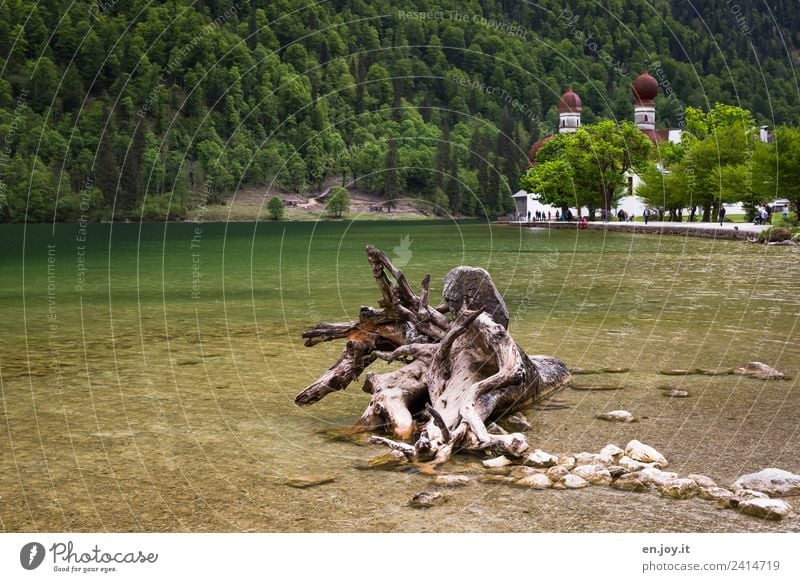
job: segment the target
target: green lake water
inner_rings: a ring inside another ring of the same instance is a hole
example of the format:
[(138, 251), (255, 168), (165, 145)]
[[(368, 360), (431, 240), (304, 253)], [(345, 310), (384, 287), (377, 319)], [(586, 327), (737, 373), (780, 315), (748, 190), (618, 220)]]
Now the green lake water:
[[(576, 376), (576, 382), (619, 385), (622, 390), (590, 392), (566, 389), (558, 395), (569, 408), (529, 412), (531, 446), (555, 453), (597, 451), (609, 442), (623, 446), (634, 437), (659, 449), (679, 474), (704, 473), (726, 486), (743, 473), (776, 466), (800, 474), (800, 285), (799, 250), (683, 237), (521, 229), (480, 223), (410, 222), (220, 223), (0, 226), (0, 530), (24, 531), (800, 531), (798, 518), (766, 523), (697, 499), (679, 501), (597, 487), (575, 491), (531, 491), (474, 482), (450, 493), (446, 504), (423, 512), (406, 506), (413, 494), (432, 487), (427, 475), (356, 469), (382, 448), (329, 439), (324, 431), (354, 423), (370, 398), (356, 384), (308, 408), (294, 406), (293, 397), (334, 362), (343, 347), (334, 342), (305, 349), (299, 334), (317, 322), (353, 320), (360, 305), (375, 305), (378, 296), (364, 252), (365, 243), (385, 249), (417, 286), (427, 272), (432, 275), (432, 297), (440, 297), (442, 277), (460, 263), (488, 269), (508, 303), (513, 337), (531, 354), (553, 354), (573, 368), (629, 367), (629, 373)], [(752, 360), (764, 361), (789, 375), (791, 380), (768, 382), (732, 376), (664, 376), (656, 372), (669, 368), (731, 369)], [(288, 488), (284, 481), (299, 475), (333, 477), (334, 482), (307, 489)], [(594, 419), (597, 414), (620, 408), (632, 411), (641, 421), (621, 425)], [(454, 472), (481, 473), (478, 457), (458, 456), (447, 467)], [(666, 398), (664, 386), (690, 391), (689, 398)]]

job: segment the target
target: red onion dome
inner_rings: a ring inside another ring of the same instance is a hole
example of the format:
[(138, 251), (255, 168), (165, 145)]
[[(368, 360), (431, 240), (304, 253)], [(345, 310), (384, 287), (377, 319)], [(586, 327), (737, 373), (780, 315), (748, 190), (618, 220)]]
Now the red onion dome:
[(632, 92), (635, 99), (642, 102), (648, 101), (652, 101), (658, 96), (659, 86), (657, 80), (646, 71), (633, 81), (632, 86)]
[(570, 88), (559, 98), (558, 109), (559, 113), (578, 113), (582, 111), (582, 103), (580, 97)]

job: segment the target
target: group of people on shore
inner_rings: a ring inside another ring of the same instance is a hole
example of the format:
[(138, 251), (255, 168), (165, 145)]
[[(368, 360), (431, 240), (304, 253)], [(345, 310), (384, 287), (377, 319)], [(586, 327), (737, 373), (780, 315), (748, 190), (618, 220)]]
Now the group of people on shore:
[[(771, 223), (772, 218), (773, 208), (769, 205), (765, 205), (756, 208), (754, 220), (754, 224), (767, 224)], [(784, 207), (783, 214), (784, 219), (788, 219), (788, 207)]]
[[(555, 212), (547, 211), (548, 212), (537, 210), (533, 212), (528, 211), (527, 216), (527, 222), (539, 222), (555, 220), (556, 221), (570, 221), (574, 220), (574, 216), (571, 211), (567, 208), (567, 211), (563, 213), (556, 209)], [(526, 218), (522, 215), (518, 215), (517, 219), (521, 221)]]

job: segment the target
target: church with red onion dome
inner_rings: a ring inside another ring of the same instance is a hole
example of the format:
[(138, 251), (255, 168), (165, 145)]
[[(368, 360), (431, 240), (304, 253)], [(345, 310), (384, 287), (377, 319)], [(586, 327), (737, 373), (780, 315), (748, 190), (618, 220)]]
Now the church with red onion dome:
[(662, 141), (669, 140), (670, 136), (670, 129), (662, 129), (656, 130), (655, 126), (656, 118), (656, 105), (655, 100), (658, 94), (659, 88), (658, 81), (646, 71), (634, 80), (631, 87), (634, 100), (634, 121), (637, 126), (654, 144)]
[[(631, 83), (634, 108), (634, 122), (641, 132), (649, 138), (655, 145), (665, 142), (680, 143), (683, 129), (675, 128), (656, 129), (656, 99), (659, 93), (659, 82), (646, 70)], [(576, 132), (581, 126), (582, 101), (579, 95), (570, 88), (560, 97), (558, 104), (559, 122), (558, 133), (549, 135), (533, 144), (529, 152), (529, 168), (535, 165), (538, 152), (545, 143), (560, 134)], [(518, 220), (530, 219), (539, 210), (545, 217), (550, 213), (555, 214), (555, 209), (540, 202), (539, 195), (521, 190), (513, 195), (515, 202)], [(618, 207), (633, 215), (641, 215), (645, 205), (635, 194), (641, 181), (639, 175), (629, 171), (625, 176), (627, 183), (627, 194), (620, 199)], [(771, 137), (765, 125), (759, 129), (761, 141), (769, 141)], [(582, 209), (576, 209), (579, 217), (582, 213)]]
[[(570, 87), (559, 99), (558, 105), (559, 119), (559, 123), (558, 134), (573, 133), (581, 126), (581, 121), (582, 103), (578, 94)], [(552, 139), (557, 134), (551, 134), (534, 143), (529, 152), (529, 160), (531, 166), (535, 164), (536, 154), (543, 144)]]
[[(632, 82), (631, 89), (634, 101), (634, 121), (638, 128), (654, 143), (665, 141), (680, 142), (680, 129), (656, 129), (656, 105), (655, 100), (659, 91), (659, 83), (649, 72), (645, 71)], [(529, 152), (530, 167), (536, 164), (536, 154), (543, 145), (560, 133), (574, 133), (581, 125), (582, 102), (580, 96), (570, 87), (559, 99), (558, 105), (559, 119), (558, 134), (551, 134), (535, 142)]]
[[(682, 129), (656, 129), (656, 99), (659, 92), (659, 82), (646, 70), (631, 83), (634, 106), (634, 124), (655, 144), (667, 141), (680, 143)], [(558, 133), (549, 135), (537, 141), (529, 150), (529, 168), (535, 165), (538, 152), (544, 144), (559, 134), (574, 133), (581, 127), (582, 102), (580, 96), (570, 87), (559, 99), (558, 106), (559, 120)], [(518, 217), (526, 217), (530, 212), (547, 208), (538, 201), (538, 196), (521, 190), (514, 195)], [(634, 193), (640, 181), (637, 175), (631, 174), (627, 176), (629, 197), (635, 199)], [(635, 213), (642, 204), (637, 201), (632, 209)]]

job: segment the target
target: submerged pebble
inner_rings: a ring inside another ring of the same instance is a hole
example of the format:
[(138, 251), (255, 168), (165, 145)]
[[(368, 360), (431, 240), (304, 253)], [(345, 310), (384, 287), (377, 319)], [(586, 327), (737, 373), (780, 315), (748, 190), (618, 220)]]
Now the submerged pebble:
[(516, 479), (520, 479), (527, 476), (534, 474), (539, 474), (544, 472), (544, 469), (521, 465), (510, 468), (508, 475)]
[(574, 375), (579, 375), (600, 374), (602, 370), (596, 369), (574, 368), (570, 369), (570, 373)]
[(601, 384), (583, 385), (579, 385), (571, 384), (570, 387), (575, 390), (586, 391), (611, 391), (620, 390), (624, 388), (621, 386)]
[(437, 475), (433, 481), (435, 485), (452, 487), (459, 486), (463, 486), (468, 484), (471, 480), (468, 476), (464, 475)]
[(336, 481), (334, 477), (318, 476), (296, 476), (286, 480), (285, 484), (291, 487), (303, 489), (325, 484)]
[(522, 413), (517, 412), (509, 416), (503, 420), (504, 424), (513, 430), (520, 431), (529, 431), (532, 427), (531, 423), (528, 420)]
[(673, 389), (666, 393), (667, 396), (673, 398), (684, 398), (689, 397), (689, 392), (684, 390), (674, 389)]
[(735, 369), (733, 374), (760, 379), (783, 379), (785, 375), (774, 368), (760, 362), (755, 361), (747, 363), (744, 367)]
[(396, 450), (392, 450), (385, 454), (374, 457), (368, 460), (366, 465), (361, 465), (357, 466), (358, 469), (393, 470), (397, 469), (399, 467), (409, 465), (409, 462), (405, 455), (400, 451)]
[(409, 503), (410, 506), (416, 508), (429, 508), (443, 503), (445, 500), (444, 496), (438, 492), (430, 492), (425, 491), (415, 494)]
[(546, 475), (542, 473), (537, 473), (525, 477), (516, 481), (514, 485), (521, 488), (538, 489), (546, 489), (551, 487), (552, 483)]
[(479, 483), (494, 484), (510, 484), (515, 483), (518, 479), (509, 476), (499, 475), (486, 475), (479, 478)]
[(482, 461), (484, 467), (492, 468), (496, 468), (508, 466), (513, 464), (511, 460), (510, 460), (504, 456), (500, 456)]
[(635, 421), (633, 414), (628, 411), (624, 410), (616, 410), (597, 415), (597, 418), (603, 420), (621, 422), (630, 423)]

